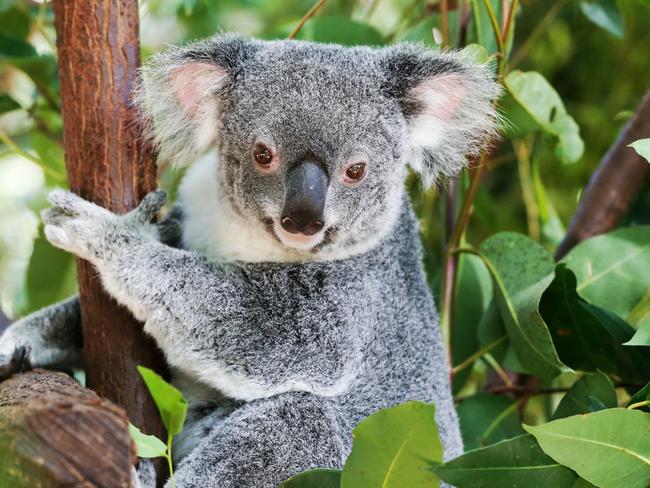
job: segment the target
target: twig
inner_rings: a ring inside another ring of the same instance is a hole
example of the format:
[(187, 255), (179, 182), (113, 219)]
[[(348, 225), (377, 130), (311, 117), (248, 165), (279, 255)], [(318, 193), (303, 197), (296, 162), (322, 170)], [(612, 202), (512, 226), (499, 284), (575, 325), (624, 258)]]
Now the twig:
[(509, 63), (509, 67), (513, 68), (519, 64), (524, 59), (528, 53), (556, 16), (567, 1), (568, 0), (557, 0), (554, 4), (547, 12), (543, 19), (537, 24), (527, 39), (513, 55)]
[(504, 336), (492, 342), (480, 349), (452, 369), (454, 375), (470, 366), (477, 360), (485, 354), (492, 350), (504, 342), (508, 337), (504, 335)]
[(439, 7), (440, 5), (441, 27), (442, 43), (443, 47), (449, 47), (449, 11), (448, 0), (440, 0)]
[(25, 158), (37, 164), (48, 175), (60, 181), (65, 181), (65, 175), (59, 173), (46, 165), (42, 160), (19, 147), (4, 131), (0, 130), (0, 141), (4, 143), (12, 152)]
[(290, 34), (288, 37), (290, 39), (294, 39), (300, 31), (306, 22), (317, 13), (320, 9), (325, 4), (326, 0), (318, 0), (318, 2), (309, 10)]
[(514, 140), (513, 145), (518, 163), (518, 170), (521, 188), (527, 217), (528, 231), (530, 237), (535, 240), (539, 241), (541, 235), (540, 226), (540, 212), (535, 197), (530, 167), (530, 160), (531, 144), (527, 141), (522, 141)]

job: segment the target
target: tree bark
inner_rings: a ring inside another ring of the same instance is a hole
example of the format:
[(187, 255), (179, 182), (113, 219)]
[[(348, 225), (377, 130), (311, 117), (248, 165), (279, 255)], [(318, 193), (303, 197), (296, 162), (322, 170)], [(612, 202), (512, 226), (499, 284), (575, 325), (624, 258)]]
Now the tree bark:
[(131, 466), (135, 459), (134, 447), (128, 432), (128, 420), (122, 410), (83, 387), (65, 374), (36, 370), (31, 372), (14, 376), (0, 385), (0, 485), (6, 487), (54, 488), (71, 486), (116, 488), (129, 487)]
[(560, 259), (580, 242), (591, 237), (605, 233), (613, 229), (627, 212), (631, 204), (647, 182), (650, 175), (650, 165), (633, 150), (627, 146), (636, 140), (650, 137), (650, 92), (648, 92), (639, 106), (634, 116), (623, 129), (615, 143), (605, 155), (584, 191), (577, 210), (564, 238), (556, 252), (556, 258)]
[[(142, 139), (137, 116), (132, 103), (132, 91), (136, 82), (139, 63), (139, 16), (137, 0), (55, 0), (53, 4), (57, 37), (58, 60), (64, 128), (64, 146), (69, 185), (72, 190), (87, 199), (118, 213), (122, 213), (134, 208), (144, 195), (156, 187), (156, 171), (153, 151)], [(161, 436), (164, 432), (157, 410), (136, 370), (137, 364), (145, 365), (159, 371), (164, 370), (164, 360), (154, 342), (143, 334), (141, 325), (105, 292), (95, 271), (89, 263), (78, 260), (78, 271), (87, 384), (90, 388), (124, 408), (130, 420), (146, 433)]]

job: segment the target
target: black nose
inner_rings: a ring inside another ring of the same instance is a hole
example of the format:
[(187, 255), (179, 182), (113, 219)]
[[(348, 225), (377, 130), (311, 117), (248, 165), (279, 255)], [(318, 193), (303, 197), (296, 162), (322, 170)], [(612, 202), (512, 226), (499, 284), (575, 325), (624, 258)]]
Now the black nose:
[(293, 234), (301, 233), (308, 236), (316, 234), (324, 227), (324, 209), (329, 179), (321, 164), (309, 161), (304, 161), (293, 167), (287, 175), (287, 182), (285, 199), (280, 222), (284, 230)]

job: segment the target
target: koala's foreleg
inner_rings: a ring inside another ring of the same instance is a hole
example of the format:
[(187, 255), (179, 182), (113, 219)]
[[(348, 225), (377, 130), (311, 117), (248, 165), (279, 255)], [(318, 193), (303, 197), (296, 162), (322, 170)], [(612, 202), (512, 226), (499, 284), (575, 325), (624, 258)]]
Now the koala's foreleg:
[(76, 296), (38, 311), (21, 319), (9, 327), (0, 337), (0, 378), (8, 376), (16, 372), (34, 367), (55, 368), (72, 368), (81, 367), (82, 357), (82, 334), (80, 320), (79, 300)]
[[(178, 488), (201, 487), (238, 488), (248, 487), (263, 488), (275, 488), (283, 481), (297, 473), (318, 467), (340, 469), (349, 452), (351, 440), (344, 419), (333, 401), (307, 393), (286, 393), (274, 397), (249, 403), (237, 410), (221, 423), (217, 425), (179, 465), (175, 474), (175, 484)], [(168, 481), (167, 488), (172, 485)]]

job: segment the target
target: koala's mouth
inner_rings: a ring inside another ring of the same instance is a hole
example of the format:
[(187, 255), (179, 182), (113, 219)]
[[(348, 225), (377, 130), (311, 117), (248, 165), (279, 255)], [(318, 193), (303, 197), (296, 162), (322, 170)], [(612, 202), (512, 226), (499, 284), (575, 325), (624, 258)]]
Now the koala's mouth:
[(270, 222), (266, 224), (266, 228), (270, 231), (277, 241), (286, 247), (299, 251), (311, 251), (317, 248), (324, 239), (326, 232), (324, 229), (312, 235), (307, 235), (300, 233), (288, 233), (280, 224), (279, 219), (269, 218)]

